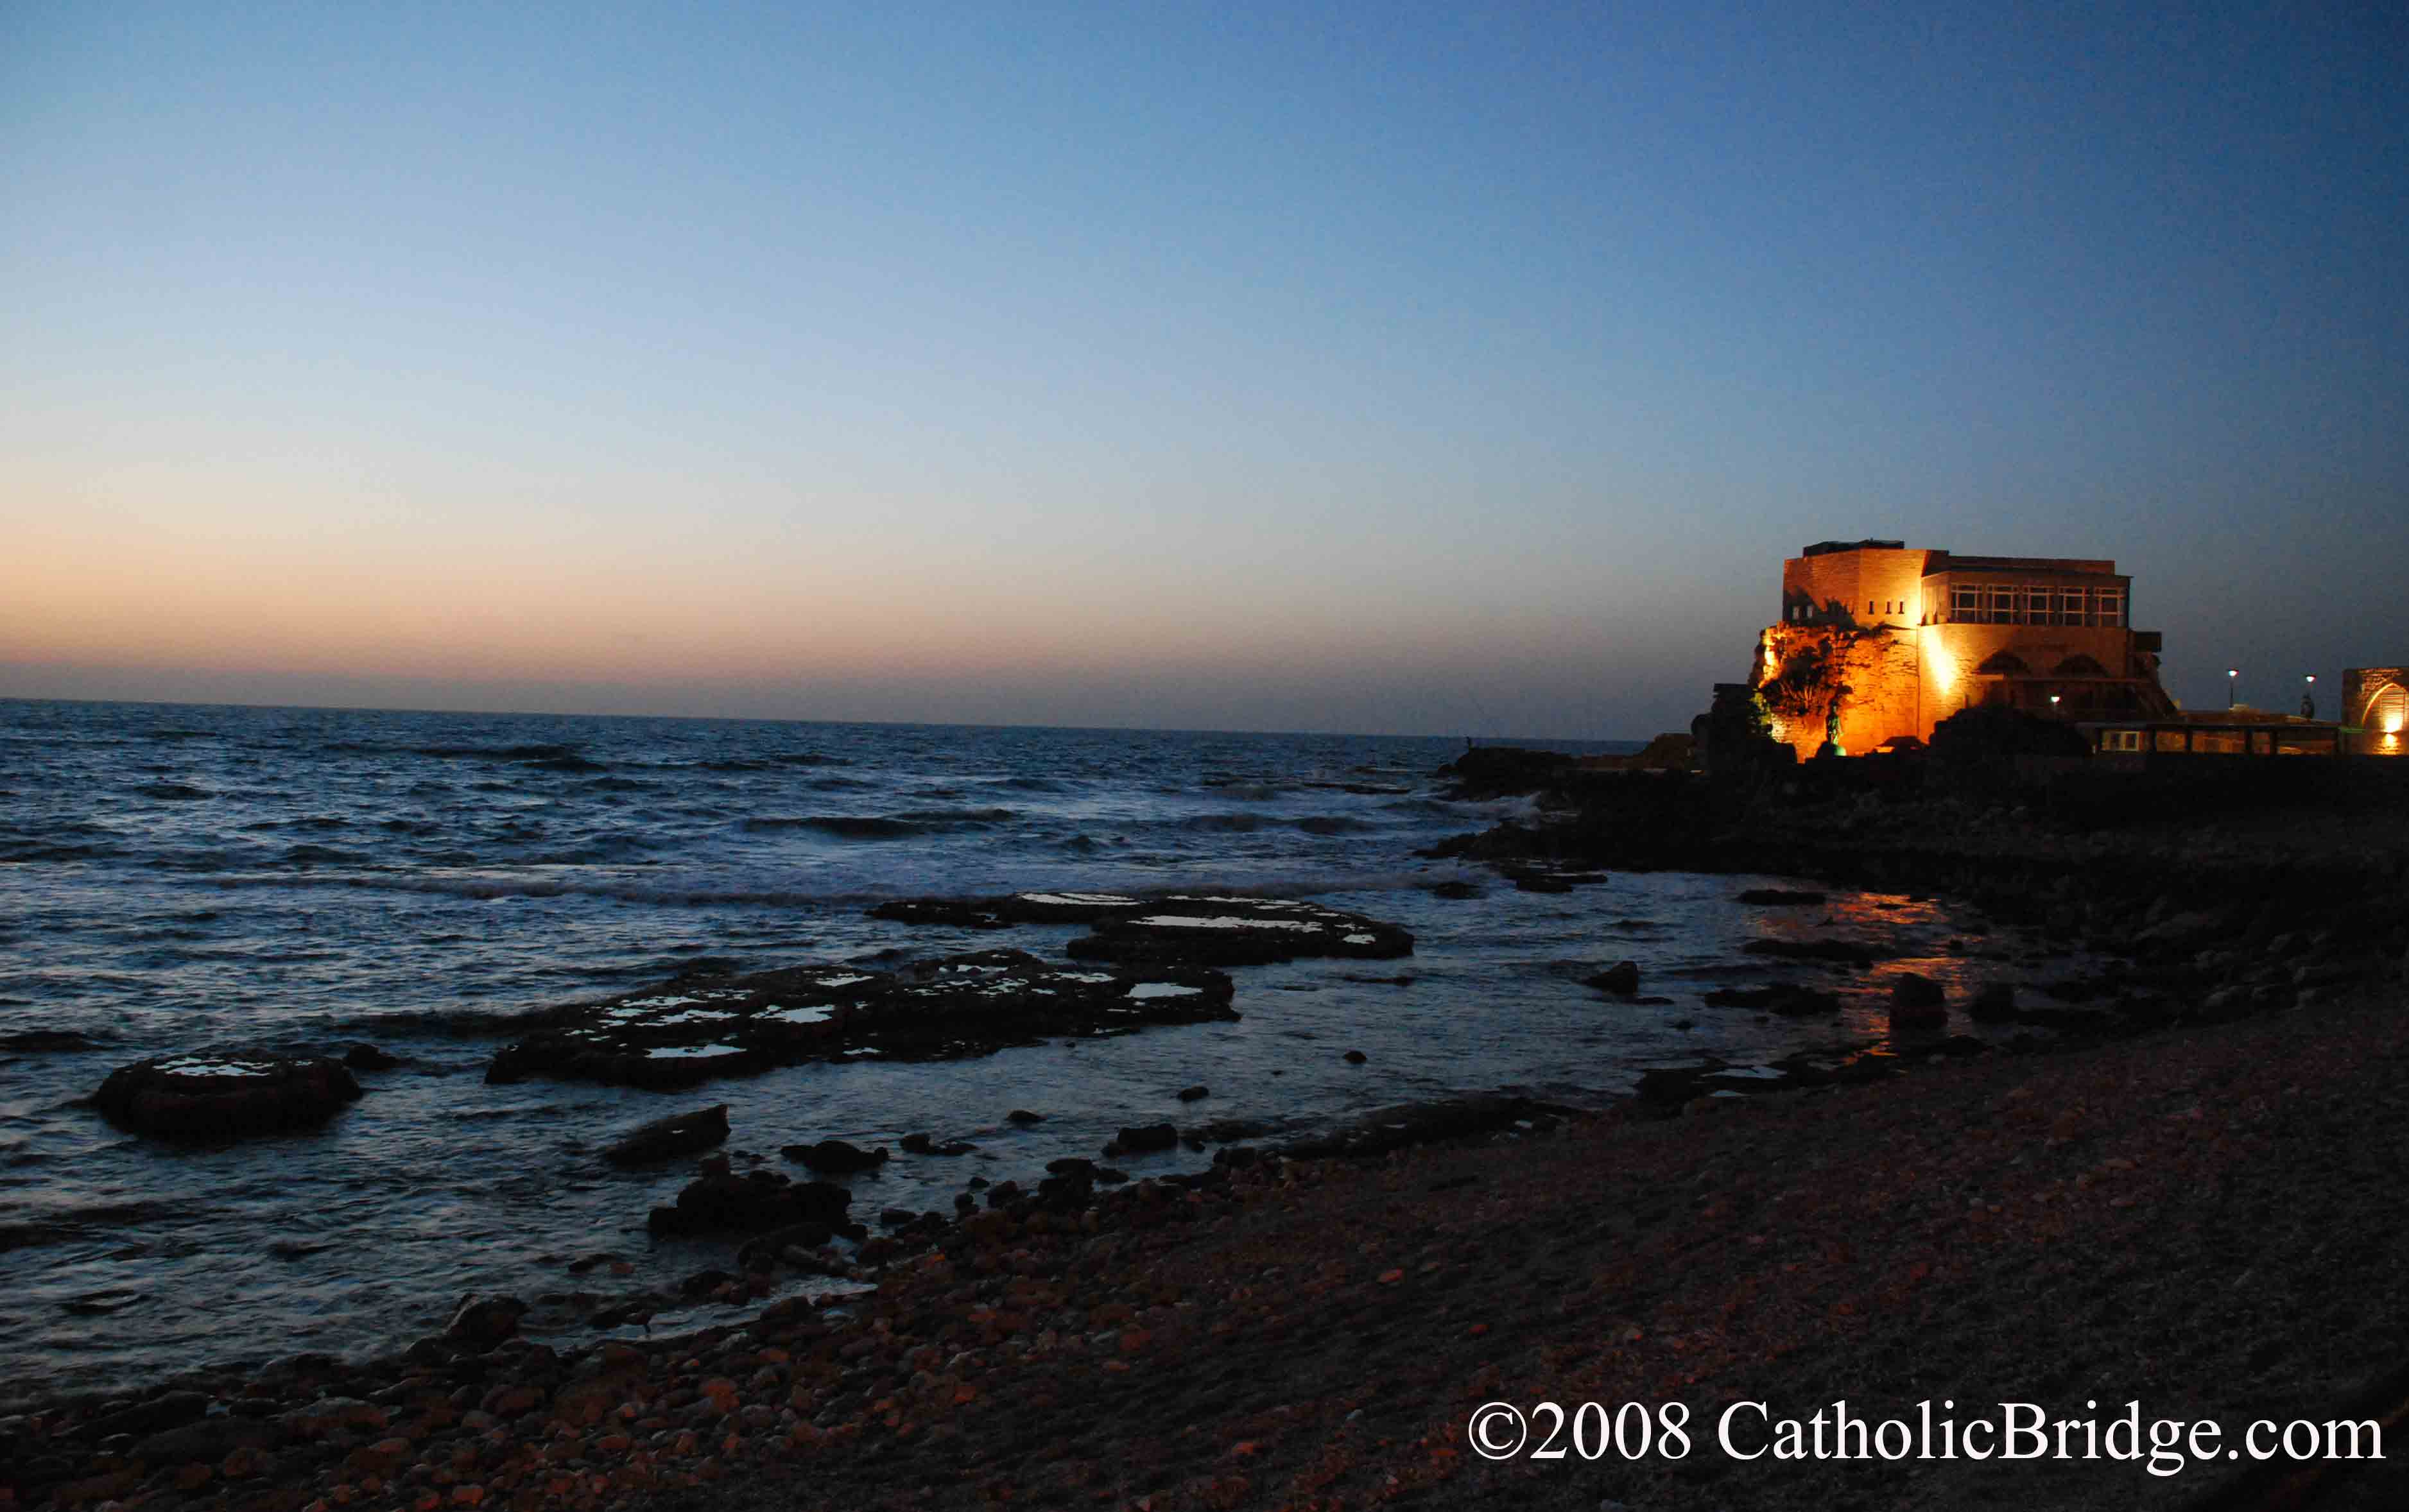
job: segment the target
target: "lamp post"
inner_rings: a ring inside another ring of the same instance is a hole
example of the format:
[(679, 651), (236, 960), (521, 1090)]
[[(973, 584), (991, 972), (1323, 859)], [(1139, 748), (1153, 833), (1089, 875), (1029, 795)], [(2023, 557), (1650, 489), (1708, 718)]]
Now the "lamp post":
[(2228, 669), (2229, 684), (2229, 711), (2235, 706), (2235, 694), (2236, 684), (2235, 681), (2238, 677), (2238, 669)]
[(2315, 708), (2314, 695), (2314, 687), (2316, 678), (2315, 674), (2304, 674), (2304, 691), (2301, 702), (2301, 718), (2313, 720), (2315, 716)]

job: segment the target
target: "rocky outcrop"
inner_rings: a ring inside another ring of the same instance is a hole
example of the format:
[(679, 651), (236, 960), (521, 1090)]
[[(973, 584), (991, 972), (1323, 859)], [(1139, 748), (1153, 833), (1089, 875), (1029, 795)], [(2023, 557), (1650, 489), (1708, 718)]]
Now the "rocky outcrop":
[(1359, 914), (1295, 900), (1208, 894), (1143, 895), (1104, 892), (1026, 892), (995, 899), (901, 899), (872, 909), (871, 916), (896, 922), (942, 924), (982, 929), (1012, 924), (1087, 924), (1092, 932), (1069, 943), (1072, 957), (1130, 965), (1183, 964), (1219, 966), (1261, 964), (1310, 957), (1392, 958), (1412, 953), (1413, 937), (1400, 928)]
[(726, 1141), (729, 1133), (727, 1103), (673, 1115), (641, 1125), (627, 1132), (604, 1151), (604, 1159), (614, 1166), (630, 1167), (698, 1153)]
[(953, 1058), (1053, 1037), (1123, 1032), (1150, 1025), (1234, 1019), (1232, 983), (1219, 972), (1171, 966), (1124, 970), (1083, 970), (1056, 967), (1024, 952), (995, 949), (881, 971), (848, 966), (816, 965), (628, 995), (555, 1017), (494, 1055), (485, 1079), (498, 1085), (540, 1076), (657, 1088), (687, 1087), (718, 1077), (822, 1058)]
[(839, 1233), (854, 1230), (846, 1216), (852, 1195), (842, 1187), (820, 1181), (798, 1183), (781, 1174), (762, 1170), (734, 1175), (721, 1160), (680, 1191), (673, 1206), (652, 1208), (646, 1227), (656, 1235), (677, 1236), (729, 1231), (761, 1233), (800, 1225), (819, 1226)]
[(113, 1072), (93, 1096), (93, 1105), (113, 1123), (137, 1133), (178, 1141), (218, 1142), (320, 1127), (363, 1092), (342, 1062), (322, 1058), (296, 1059), (263, 1054), (195, 1054), (150, 1058)]
[(1183, 963), (1219, 966), (1262, 964), (1305, 958), (1390, 958), (1412, 954), (1415, 941), (1408, 931), (1367, 916), (1299, 900), (1206, 895), (1172, 895), (1095, 920), (1092, 933), (1072, 941), (1066, 948), (1073, 957), (1131, 965)]

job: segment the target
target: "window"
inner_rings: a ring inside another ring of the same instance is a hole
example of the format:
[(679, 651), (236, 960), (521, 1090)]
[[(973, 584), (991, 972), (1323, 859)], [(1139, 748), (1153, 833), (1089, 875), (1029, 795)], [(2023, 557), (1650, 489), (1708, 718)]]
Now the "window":
[(2163, 729), (2156, 732), (2155, 744), (2156, 750), (2162, 753), (2181, 753), (2186, 750), (2186, 732), (2179, 729)]
[(1995, 586), (1989, 591), (1990, 608), (1990, 622), (1997, 624), (2016, 624), (2018, 592), (2012, 587)]
[(2142, 748), (2142, 731), (2128, 729), (2103, 731), (2101, 749), (2106, 752), (2138, 754)]
[(2085, 624), (2087, 591), (2080, 587), (2062, 589), (2059, 596), (2061, 616), (2059, 623), (2069, 626), (2081, 626)]
[(2093, 596), (2096, 616), (2093, 623), (2102, 626), (2124, 626), (2123, 597), (2121, 591), (2111, 589), (2099, 589)]
[(1951, 590), (1951, 606), (1953, 617), (1962, 623), (1980, 623), (1983, 612), (1983, 592), (1979, 587), (1969, 585), (1957, 585)]

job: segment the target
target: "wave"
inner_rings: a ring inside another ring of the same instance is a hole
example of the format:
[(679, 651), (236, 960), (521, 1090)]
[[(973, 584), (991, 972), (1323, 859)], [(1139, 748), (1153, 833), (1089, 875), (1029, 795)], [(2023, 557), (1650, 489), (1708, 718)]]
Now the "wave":
[(371, 858), (364, 854), (302, 842), (288, 848), (283, 858), (288, 863), (310, 865), (321, 864), (344, 864), (353, 865), (367, 864)]
[(1259, 814), (1244, 813), (1218, 813), (1193, 815), (1175, 822), (1175, 828), (1185, 830), (1202, 832), (1251, 833), (1263, 828), (1268, 821)]
[(1343, 815), (1309, 815), (1294, 820), (1295, 828), (1306, 833), (1326, 836), (1361, 832), (1372, 829), (1376, 827), (1363, 820)]
[(897, 839), (921, 834), (952, 832), (964, 828), (1006, 823), (1019, 816), (1017, 811), (1000, 808), (914, 810), (889, 815), (755, 815), (739, 821), (740, 828), (752, 832), (772, 832), (789, 829), (809, 829), (846, 839)]
[(133, 790), (139, 796), (166, 801), (187, 801), (206, 799), (216, 796), (209, 791), (185, 784), (168, 782), (147, 785)]
[(460, 745), (410, 747), (410, 754), (440, 759), (477, 760), (519, 764), (541, 770), (572, 772), (600, 771), (606, 770), (603, 764), (585, 757), (573, 746), (555, 744), (532, 744), (494, 747)]

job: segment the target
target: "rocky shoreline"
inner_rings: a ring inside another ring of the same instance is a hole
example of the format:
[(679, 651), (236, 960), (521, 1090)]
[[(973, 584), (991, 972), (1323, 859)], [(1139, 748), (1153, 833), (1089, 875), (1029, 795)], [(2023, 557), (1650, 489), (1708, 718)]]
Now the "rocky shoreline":
[[(2375, 1308), (2409, 1273), (2391, 1172), (2409, 1126), (2386, 1060), (2408, 1058), (2409, 869), (2396, 817), (2056, 831), (1999, 801), (1753, 795), (1744, 812), (1636, 772), (1597, 800), (1452, 847), (1507, 869), (1570, 871), (1662, 857), (1685, 827), (1684, 869), (1759, 871), (1965, 898), (2022, 938), (2102, 949), (2121, 963), (2070, 1009), (1969, 1000), (1957, 1012), (2057, 1015), (2022, 1055), (1903, 1025), (1883, 1062), (1855, 1073), (1731, 1078), (1714, 1065), (1667, 1073), (1603, 1118), (1501, 1099), (1385, 1115), (1287, 1149), (1234, 1143), (1196, 1175), (1115, 1183), (1109, 1167), (1071, 1160), (1029, 1189), (1001, 1183), (954, 1215), (894, 1215), (843, 1266), (854, 1288), (778, 1301), (754, 1318), (676, 1336), (557, 1349), (520, 1332), (524, 1303), (469, 1298), (448, 1329), (381, 1361), (292, 1357), (252, 1371), (185, 1375), (131, 1393), (31, 1404), (0, 1421), (0, 1485), (19, 1506), (438, 1507), (458, 1506), (978, 1505), (998, 1499), (1141, 1506), (1371, 1505), (1448, 1487), (1518, 1505), (1821, 1505), (1837, 1486), (1874, 1505), (2030, 1505), (2027, 1481), (1967, 1470), (1827, 1470), (1760, 1498), (1736, 1467), (1620, 1466), (1556, 1476), (1464, 1456), (1463, 1416), (1482, 1396), (1741, 1390), (1870, 1393), (1919, 1378), (1897, 1349), (1956, 1346), (2038, 1391), (2131, 1369), (2208, 1410), (2258, 1394), (2317, 1407), (2405, 1347), (2409, 1312), (2387, 1312), (2346, 1345), (2270, 1237), (2169, 1253), (2171, 1276), (2209, 1296), (2258, 1277), (2259, 1313), (2166, 1357), (2180, 1302), (2141, 1267), (2153, 1215), (2194, 1215), (2200, 1193), (2258, 1193), (2330, 1144), (2324, 1169), (2289, 1178), (2301, 1211), (2261, 1217)], [(2092, 1334), (2018, 1340), (1998, 1330), (2037, 1283), (2012, 1232), (2078, 1296)], [(2051, 1505), (2129, 1505), (2142, 1476), (2058, 1470)], [(723, 1283), (728, 1303), (814, 1246), (772, 1244)], [(1848, 1320), (1888, 1308), (1919, 1320), (1897, 1341)], [(1160, 1419), (1186, 1432), (1115, 1469)], [(1796, 1289), (1803, 1269), (1868, 1312)], [(804, 1221), (833, 1231), (842, 1207), (819, 1197)], [(742, 1181), (721, 1161), (694, 1184)], [(2318, 1250), (2314, 1218), (2346, 1253)]]

